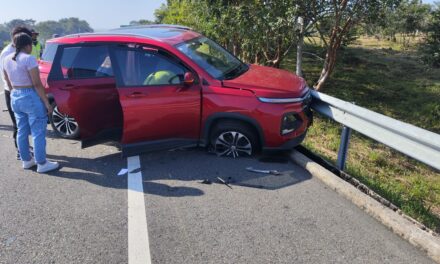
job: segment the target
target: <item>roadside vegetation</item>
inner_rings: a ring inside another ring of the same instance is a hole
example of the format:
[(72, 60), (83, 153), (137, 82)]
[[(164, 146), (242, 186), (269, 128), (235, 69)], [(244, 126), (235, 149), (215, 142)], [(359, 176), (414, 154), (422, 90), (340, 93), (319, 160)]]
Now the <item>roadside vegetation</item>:
[[(379, 41), (375, 38), (363, 37), (351, 45), (343, 49), (334, 74), (326, 86), (325, 93), (347, 101), (354, 102), (358, 105), (431, 131), (440, 134), (440, 69), (431, 68), (424, 65), (420, 62), (416, 54), (417, 40), (413, 40), (410, 48), (402, 46), (395, 42), (383, 40)], [(424, 165), (393, 150), (381, 144), (366, 138), (355, 132), (351, 139), (347, 167), (347, 172), (393, 203), (410, 216), (418, 220), (430, 228), (440, 232), (440, 174)], [(336, 161), (342, 126), (317, 115), (303, 145), (333, 163)], [(319, 77), (321, 65), (315, 58), (306, 56), (303, 61), (303, 69), (305, 76), (308, 80), (313, 80)], [(283, 62), (282, 67), (291, 70), (295, 68), (296, 55), (292, 53), (290, 57)], [(319, 54), (321, 47), (312, 45), (309, 43), (304, 50)]]
[(14, 27), (19, 26), (27, 26), (27, 27), (35, 30), (40, 33), (39, 40), (43, 43), (48, 39), (52, 38), (53, 35), (56, 34), (60, 36), (82, 32), (93, 32), (93, 29), (89, 25), (87, 21), (81, 20), (77, 18), (72, 17), (68, 18), (63, 18), (57, 21), (50, 20), (37, 22), (32, 19), (14, 19), (10, 21), (0, 24), (0, 50), (10, 42), (10, 33)]

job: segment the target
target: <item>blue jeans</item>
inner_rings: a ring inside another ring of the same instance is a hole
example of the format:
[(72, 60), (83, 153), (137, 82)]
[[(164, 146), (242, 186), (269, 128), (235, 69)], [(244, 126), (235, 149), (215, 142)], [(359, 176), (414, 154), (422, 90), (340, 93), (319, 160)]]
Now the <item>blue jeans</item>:
[(32, 157), (29, 150), (29, 141), (28, 137), (30, 133), (33, 139), (35, 160), (38, 164), (42, 164), (46, 163), (46, 141), (47, 115), (47, 111), (42, 101), (36, 92), (34, 88), (20, 88), (11, 90), (11, 105), (14, 112), (17, 123), (18, 130), (17, 137), (17, 143), (21, 158), (24, 161), (30, 161)]

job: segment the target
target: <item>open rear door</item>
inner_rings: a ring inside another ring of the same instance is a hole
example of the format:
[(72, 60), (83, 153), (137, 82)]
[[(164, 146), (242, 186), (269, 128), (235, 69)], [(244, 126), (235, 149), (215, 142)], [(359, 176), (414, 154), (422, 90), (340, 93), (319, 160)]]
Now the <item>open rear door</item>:
[(122, 133), (122, 113), (115, 79), (109, 53), (109, 47), (105, 44), (79, 44), (75, 45), (59, 45), (48, 79), (49, 91), (53, 96), (60, 112), (75, 118), (79, 126), (82, 147), (86, 147), (107, 141), (120, 140)]

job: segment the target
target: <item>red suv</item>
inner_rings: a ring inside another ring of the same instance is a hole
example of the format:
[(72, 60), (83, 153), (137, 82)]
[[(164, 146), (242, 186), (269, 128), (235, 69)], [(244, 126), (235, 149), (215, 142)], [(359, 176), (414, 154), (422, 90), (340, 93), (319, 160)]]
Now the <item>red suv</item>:
[(304, 80), (287, 71), (244, 63), (213, 41), (185, 27), (165, 25), (121, 28), (106, 32), (79, 34), (48, 40), (40, 66), (41, 74), (48, 90), (48, 94), (55, 107), (51, 120), (52, 126), (61, 136), (69, 138), (81, 138), (83, 148), (107, 141), (119, 141), (125, 156), (147, 151), (193, 146), (211, 146), (218, 155), (234, 157), (250, 155), (261, 149), (291, 149), (303, 140), (312, 117), (309, 108), (310, 92)]

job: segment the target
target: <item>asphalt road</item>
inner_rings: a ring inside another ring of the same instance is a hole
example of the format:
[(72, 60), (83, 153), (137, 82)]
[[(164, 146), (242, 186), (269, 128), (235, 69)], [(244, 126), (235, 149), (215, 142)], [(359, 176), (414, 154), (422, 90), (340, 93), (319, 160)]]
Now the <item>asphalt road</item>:
[[(120, 169), (128, 166), (115, 147), (103, 145), (81, 150), (78, 142), (58, 139), (49, 131), (48, 148), (49, 158), (60, 161), (63, 169), (50, 175), (41, 175), (33, 171), (23, 171), (16, 160), (11, 138), (11, 128), (6, 112), (0, 112), (0, 263), (134, 263), (137, 257), (144, 263), (149, 263), (149, 257), (152, 263), (433, 263), (424, 254), (394, 234), (358, 208), (328, 188), (301, 168), (282, 159), (268, 160), (263, 158), (233, 159), (219, 158), (200, 149), (169, 151), (139, 156), (139, 168), (128, 175), (116, 176)], [(275, 169), (284, 173), (280, 176), (268, 176), (245, 171), (248, 166), (256, 168)], [(216, 182), (216, 176), (231, 181), (231, 188)], [(213, 184), (200, 184), (203, 179), (211, 180)], [(0, 100), (0, 109), (5, 109), (4, 99)]]

